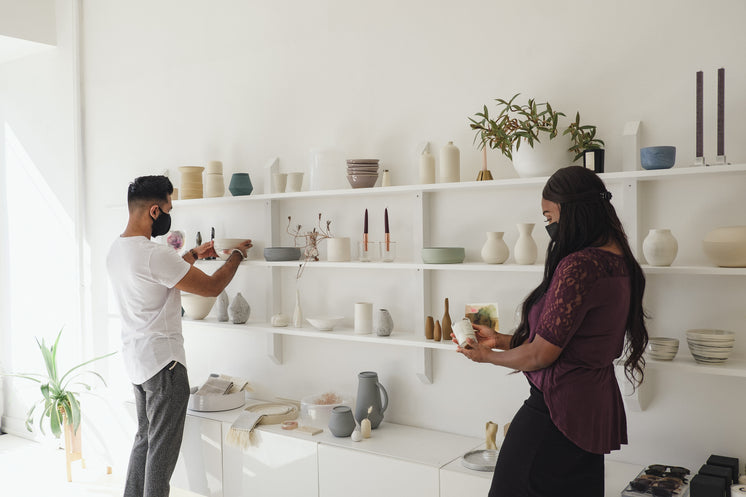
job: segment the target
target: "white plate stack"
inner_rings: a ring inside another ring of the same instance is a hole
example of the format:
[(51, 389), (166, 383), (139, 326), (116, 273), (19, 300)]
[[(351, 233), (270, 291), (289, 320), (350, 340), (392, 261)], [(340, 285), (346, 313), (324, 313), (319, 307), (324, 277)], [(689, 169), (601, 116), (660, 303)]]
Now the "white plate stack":
[(735, 335), (734, 331), (710, 329), (693, 329), (686, 332), (688, 346), (692, 355), (697, 363), (706, 364), (720, 364), (725, 362), (728, 358), (734, 347), (735, 339)]
[(179, 192), (180, 199), (192, 199), (203, 198), (203, 190), (202, 173), (205, 167), (197, 166), (183, 166), (179, 168), (181, 176), (181, 180)]
[(225, 190), (225, 184), (223, 174), (223, 166), (221, 161), (209, 161), (205, 170), (206, 175), (205, 178), (205, 197), (220, 197), (224, 196)]

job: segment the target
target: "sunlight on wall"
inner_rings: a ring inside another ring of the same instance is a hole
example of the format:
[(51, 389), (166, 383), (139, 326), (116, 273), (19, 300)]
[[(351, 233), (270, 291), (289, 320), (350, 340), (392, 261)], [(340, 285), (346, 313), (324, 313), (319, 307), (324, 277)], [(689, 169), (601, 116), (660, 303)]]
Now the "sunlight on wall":
[(79, 340), (78, 293), (76, 287), (76, 272), (75, 231), (73, 222), (9, 125), (4, 123), (6, 176), (5, 191), (7, 206), (10, 324), (10, 345), (13, 352), (9, 368), (14, 370), (35, 371), (43, 367), (40, 354), (34, 337), (44, 337), (52, 341), (59, 330), (65, 327), (60, 353), (69, 354), (61, 358), (62, 365), (76, 360), (78, 355), (76, 344)]

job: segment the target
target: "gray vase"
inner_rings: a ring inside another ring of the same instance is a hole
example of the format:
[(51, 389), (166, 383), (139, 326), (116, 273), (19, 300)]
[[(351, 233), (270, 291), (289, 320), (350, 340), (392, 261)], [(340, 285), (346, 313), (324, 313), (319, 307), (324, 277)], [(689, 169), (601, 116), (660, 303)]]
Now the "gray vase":
[(351, 435), (354, 430), (356, 425), (351, 408), (344, 405), (333, 407), (330, 417), (329, 428), (333, 435), (337, 437), (347, 437)]
[[(368, 371), (358, 373), (359, 384), (358, 387), (355, 413), (355, 417), (358, 422), (362, 422), (363, 419), (368, 418), (371, 423), (371, 428), (376, 429), (383, 419), (383, 414), (388, 405), (388, 396), (385, 388), (379, 383), (377, 373)], [(370, 415), (368, 412), (370, 407)]]
[(230, 309), (232, 316), (232, 320), (234, 324), (243, 324), (247, 322), (249, 318), (250, 314), (250, 307), (247, 301), (242, 296), (240, 292), (239, 292), (234, 299), (232, 304), (230, 305)]
[(376, 316), (376, 334), (379, 336), (389, 336), (393, 329), (393, 321), (391, 315), (387, 309), (378, 309)]
[(218, 322), (225, 322), (229, 321), (228, 309), (229, 307), (229, 298), (226, 292), (224, 290), (218, 297)]

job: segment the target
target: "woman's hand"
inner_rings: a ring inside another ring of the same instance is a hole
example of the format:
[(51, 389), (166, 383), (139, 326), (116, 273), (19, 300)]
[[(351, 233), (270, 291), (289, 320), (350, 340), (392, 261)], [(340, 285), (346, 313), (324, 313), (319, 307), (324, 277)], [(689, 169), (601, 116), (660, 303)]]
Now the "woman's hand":
[(461, 346), (457, 347), (457, 352), (461, 353), (471, 360), (480, 363), (491, 362), (491, 355), (496, 353), (489, 346), (484, 343), (476, 342), (472, 338), (467, 338), (467, 345), (462, 348)]
[[(472, 327), (475, 331), (476, 338), (478, 343), (490, 349), (497, 348), (499, 338), (499, 334), (495, 330), (488, 326), (484, 325), (478, 325), (472, 323)], [(458, 342), (452, 332), (452, 341), (458, 345)]]

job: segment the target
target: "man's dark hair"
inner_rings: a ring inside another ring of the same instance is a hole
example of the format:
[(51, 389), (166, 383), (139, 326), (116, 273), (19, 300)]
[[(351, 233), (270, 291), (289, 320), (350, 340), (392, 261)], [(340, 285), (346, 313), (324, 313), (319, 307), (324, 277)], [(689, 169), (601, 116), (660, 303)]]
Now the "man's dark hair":
[(128, 206), (130, 210), (145, 203), (154, 202), (159, 203), (168, 201), (168, 195), (173, 193), (173, 186), (169, 179), (165, 176), (157, 176), (142, 176), (137, 178), (128, 186)]

